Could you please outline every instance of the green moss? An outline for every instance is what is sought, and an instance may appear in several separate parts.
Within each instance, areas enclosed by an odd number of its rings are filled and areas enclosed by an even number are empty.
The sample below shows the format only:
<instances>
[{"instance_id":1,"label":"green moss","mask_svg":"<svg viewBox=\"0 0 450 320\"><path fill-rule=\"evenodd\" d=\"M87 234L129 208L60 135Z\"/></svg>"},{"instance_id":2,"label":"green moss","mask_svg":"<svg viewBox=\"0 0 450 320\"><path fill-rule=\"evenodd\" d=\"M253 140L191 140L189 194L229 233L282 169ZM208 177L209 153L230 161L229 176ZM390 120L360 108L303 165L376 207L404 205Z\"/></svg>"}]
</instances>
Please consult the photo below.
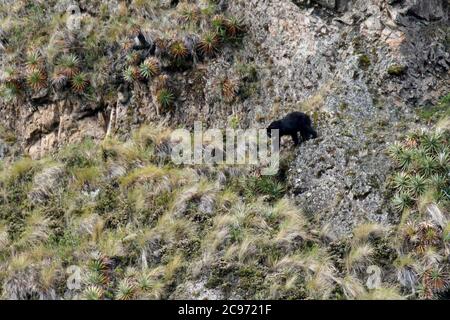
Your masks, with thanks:
<instances>
[{"instance_id":1,"label":"green moss","mask_svg":"<svg viewBox=\"0 0 450 320\"><path fill-rule=\"evenodd\" d=\"M254 266L244 266L237 271L237 275L239 279L239 286L243 291L247 297L252 297L266 288L264 286L265 273Z\"/></svg>"},{"instance_id":2,"label":"green moss","mask_svg":"<svg viewBox=\"0 0 450 320\"><path fill-rule=\"evenodd\" d=\"M345 112L348 108L348 104L346 102L342 102L339 106L339 110L342 112Z\"/></svg>"},{"instance_id":3,"label":"green moss","mask_svg":"<svg viewBox=\"0 0 450 320\"><path fill-rule=\"evenodd\" d=\"M364 70L367 70L371 65L371 61L369 56L365 54L362 54L359 58L359 67Z\"/></svg>"},{"instance_id":4,"label":"green moss","mask_svg":"<svg viewBox=\"0 0 450 320\"><path fill-rule=\"evenodd\" d=\"M395 64L391 66L390 66L387 71L389 75L394 76L400 76L406 73L407 67L403 65Z\"/></svg>"},{"instance_id":5,"label":"green moss","mask_svg":"<svg viewBox=\"0 0 450 320\"><path fill-rule=\"evenodd\" d=\"M441 98L439 102L435 105L431 106L422 107L417 110L417 115L423 120L427 122L432 122L434 123L446 117L450 117L450 93Z\"/></svg>"}]
</instances>

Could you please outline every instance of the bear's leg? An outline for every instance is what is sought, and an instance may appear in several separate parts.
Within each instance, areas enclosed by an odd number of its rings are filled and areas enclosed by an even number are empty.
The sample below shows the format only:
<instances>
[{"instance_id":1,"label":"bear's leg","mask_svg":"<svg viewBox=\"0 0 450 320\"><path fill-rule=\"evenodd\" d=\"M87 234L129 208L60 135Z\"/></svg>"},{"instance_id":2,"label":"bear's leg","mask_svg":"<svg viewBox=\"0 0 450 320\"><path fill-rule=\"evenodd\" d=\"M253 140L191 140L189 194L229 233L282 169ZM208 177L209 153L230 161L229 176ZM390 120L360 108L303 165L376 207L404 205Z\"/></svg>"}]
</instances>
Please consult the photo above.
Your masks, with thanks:
<instances>
[{"instance_id":1,"label":"bear's leg","mask_svg":"<svg viewBox=\"0 0 450 320\"><path fill-rule=\"evenodd\" d=\"M310 126L307 127L308 135L309 136L310 136L314 139L318 137L316 136L318 136L316 131Z\"/></svg>"},{"instance_id":2,"label":"bear's leg","mask_svg":"<svg viewBox=\"0 0 450 320\"><path fill-rule=\"evenodd\" d=\"M312 138L317 138L317 134L315 130L312 127L308 126L307 127L301 130L301 134L303 141L306 141L311 139Z\"/></svg>"},{"instance_id":3,"label":"bear's leg","mask_svg":"<svg viewBox=\"0 0 450 320\"><path fill-rule=\"evenodd\" d=\"M298 146L300 142L299 139L298 134L299 133L295 132L291 134L293 141L295 146Z\"/></svg>"},{"instance_id":4,"label":"bear's leg","mask_svg":"<svg viewBox=\"0 0 450 320\"><path fill-rule=\"evenodd\" d=\"M307 131L305 130L301 130L300 133L303 142L307 141L309 136Z\"/></svg>"}]
</instances>

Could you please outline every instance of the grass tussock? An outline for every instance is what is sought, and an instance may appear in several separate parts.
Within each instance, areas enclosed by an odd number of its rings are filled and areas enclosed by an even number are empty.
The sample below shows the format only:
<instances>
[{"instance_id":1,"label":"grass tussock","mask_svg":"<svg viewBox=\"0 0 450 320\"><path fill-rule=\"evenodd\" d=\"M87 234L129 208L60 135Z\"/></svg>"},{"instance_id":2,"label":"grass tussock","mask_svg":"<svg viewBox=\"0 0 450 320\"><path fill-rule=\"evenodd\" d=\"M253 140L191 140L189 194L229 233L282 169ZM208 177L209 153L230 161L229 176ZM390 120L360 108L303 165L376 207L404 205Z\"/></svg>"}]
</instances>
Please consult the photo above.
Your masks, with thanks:
<instances>
[{"instance_id":1,"label":"grass tussock","mask_svg":"<svg viewBox=\"0 0 450 320\"><path fill-rule=\"evenodd\" d=\"M86 140L78 144L67 146L47 159L35 160L24 158L3 166L1 171L0 234L2 297L7 298L34 299L47 298L96 299L163 299L177 296L176 288L187 281L201 281L207 287L214 287L228 293L226 279L230 279L233 293L245 298L282 297L290 298L315 297L332 297L337 275L326 249L309 231L309 222L292 202L284 197L285 187L276 177L258 177L249 172L243 175L242 170L221 166L214 168L192 168L176 166L170 162L170 130L143 128L132 134L132 138L124 142L112 136L101 143ZM67 280L72 274L79 277L76 288L67 288Z\"/></svg>"},{"instance_id":2,"label":"grass tussock","mask_svg":"<svg viewBox=\"0 0 450 320\"><path fill-rule=\"evenodd\" d=\"M450 226L447 209L448 180L444 173L448 168L447 150L448 131L427 131L412 134L389 150L397 164L397 170L388 182L392 192L393 207L402 217L400 225L389 227L374 223L367 223L356 226L351 237L339 240L326 238L286 195L286 184L277 176L259 176L250 169L221 166L213 167L195 167L174 165L170 159L171 147L170 130L159 127L141 127L125 142L111 135L99 144L89 140L65 147L50 157L39 160L24 158L4 163L0 172L0 278L3 298L32 299L162 299L184 297L183 288L188 283L197 283L205 289L218 290L226 297L265 299L368 299L437 298L444 297L449 287L448 255ZM77 287L69 288L66 283L71 275L76 276ZM398 196L407 196L410 202L399 207Z\"/></svg>"}]
</instances>

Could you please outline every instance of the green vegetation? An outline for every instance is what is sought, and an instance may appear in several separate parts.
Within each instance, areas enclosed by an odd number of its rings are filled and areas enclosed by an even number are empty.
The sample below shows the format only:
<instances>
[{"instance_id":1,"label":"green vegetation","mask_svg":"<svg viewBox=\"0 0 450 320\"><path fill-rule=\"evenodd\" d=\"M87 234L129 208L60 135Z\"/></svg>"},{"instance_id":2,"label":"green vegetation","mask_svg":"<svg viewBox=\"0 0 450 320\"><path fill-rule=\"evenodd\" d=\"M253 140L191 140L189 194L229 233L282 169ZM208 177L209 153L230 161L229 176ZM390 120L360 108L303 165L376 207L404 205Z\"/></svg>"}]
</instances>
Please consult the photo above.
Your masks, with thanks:
<instances>
[{"instance_id":1,"label":"green vegetation","mask_svg":"<svg viewBox=\"0 0 450 320\"><path fill-rule=\"evenodd\" d=\"M398 64L394 64L389 67L387 71L389 75L394 76L399 76L403 75L406 71L407 70L406 66Z\"/></svg>"},{"instance_id":2,"label":"green vegetation","mask_svg":"<svg viewBox=\"0 0 450 320\"><path fill-rule=\"evenodd\" d=\"M417 298L438 299L449 294L450 278L448 260L450 236L449 209L450 205L449 94L435 106L419 110L420 118L434 124L434 129L411 133L388 149L394 164L386 195L392 206L393 221L398 218L398 225L385 226L370 222L356 225L349 238L336 240L328 225L319 225L320 216L297 207L289 192L285 176L293 159L282 159L281 172L275 176L260 176L258 168L219 166L180 166L171 162L170 129L147 125L134 132L127 132L127 139L110 135L102 142L87 140L63 148L38 160L15 154L0 162L0 297L6 299L68 299L109 300L193 298L188 288L210 289L225 298L262 299L390 299ZM71 31L65 26L69 15L54 12L57 1L17 1L12 5L0 4L0 28L8 37L0 88L0 98L18 107L38 93L82 99L95 95L106 99L115 99L119 83L134 92L148 89L158 110L167 111L177 106L177 82L181 73L194 71L199 61L203 64L242 43L246 28L241 19L221 13L213 0L203 7L196 1L182 1L174 8L163 7L160 1L121 1L114 11L100 1L90 1L91 9L81 19L80 30ZM217 96L231 104L258 91L258 68L255 61L237 61L211 85ZM354 45L361 69L368 70L375 56L363 54L362 40L355 38ZM314 111L327 97L326 87L302 105L302 109ZM367 286L368 272L374 266L384 271L379 287ZM233 129L247 124L238 111L228 117ZM10 147L17 141L13 134L0 127L0 138ZM386 70L390 76L399 76L407 70L398 64ZM68 288L66 283L76 275L79 287ZM379 187L382 181L374 181L370 186ZM343 113L348 107L343 103L340 108ZM317 110L313 114L316 121L320 115ZM104 101L107 106L117 101Z\"/></svg>"},{"instance_id":3,"label":"green vegetation","mask_svg":"<svg viewBox=\"0 0 450 320\"><path fill-rule=\"evenodd\" d=\"M371 63L370 57L368 55L364 54L361 54L358 61L359 63L359 67L364 70L366 70L370 67Z\"/></svg>"},{"instance_id":4,"label":"green vegetation","mask_svg":"<svg viewBox=\"0 0 450 320\"><path fill-rule=\"evenodd\" d=\"M220 291L226 297L292 299L316 298L323 299L398 299L407 295L435 299L449 286L445 249L448 244L450 226L443 208L448 207L448 177L442 174L448 169L448 131L413 134L389 150L399 166L390 183L395 198L406 198L395 206L402 211L402 220L397 230L373 223L361 224L354 229L352 237L329 245L326 226L320 230L286 197L285 179L275 176L258 176L248 169L219 166L215 168L193 168L173 165L170 160L170 129L144 127L134 133L131 140L122 142L112 137L98 145L90 140L67 146L51 157L38 160L26 158L4 165L0 173L0 279L3 298L47 298L52 296L82 299L157 299L178 297L179 289L191 282L204 283L205 287ZM378 288L369 290L365 285L368 267L381 262L380 268L396 269L397 280L389 279ZM70 291L66 287L70 265L81 269L81 288ZM409 148L418 150L411 161L401 161Z\"/></svg>"},{"instance_id":5,"label":"green vegetation","mask_svg":"<svg viewBox=\"0 0 450 320\"><path fill-rule=\"evenodd\" d=\"M448 173L450 172L450 158L449 147L450 133L448 127L444 129L426 130L408 134L404 141L392 145L389 150L390 155L397 165L397 172L391 177L390 184L391 189L394 194L392 202L394 207L401 215L401 221L397 235L397 251L401 253L396 261L397 270L402 273L402 281L408 285L413 291L418 289L420 297L429 299L438 297L450 284L449 270L446 262L448 242L448 220L446 211L450 206L450 181Z\"/></svg>"},{"instance_id":6,"label":"green vegetation","mask_svg":"<svg viewBox=\"0 0 450 320\"><path fill-rule=\"evenodd\" d=\"M418 116L422 119L429 123L435 123L442 118L445 127L445 119L450 118L450 93L441 98L440 101L436 105L432 106L423 107L418 110Z\"/></svg>"},{"instance_id":7,"label":"green vegetation","mask_svg":"<svg viewBox=\"0 0 450 320\"><path fill-rule=\"evenodd\" d=\"M122 79L136 90L150 90L143 83L152 83L154 77L163 74L171 79L178 72L195 68L197 61L212 58L224 47L238 45L245 33L245 26L241 20L235 17L226 15L215 2L211 2L205 7L194 1L187 2L183 1L175 7L168 7L156 1L136 1L120 2L115 10L99 1L90 1L88 13L79 14L68 12L61 14L55 1L37 2L18 1L11 7L6 4L0 5L0 28L8 38L8 43L3 61L4 75L0 80L0 98L10 103L22 102L33 97L37 93L62 97L59 93L65 91L78 95L76 99L88 99L95 95L106 100L114 99L110 92L117 91ZM164 87L172 92L171 100L176 100L173 88ZM117 77L119 81L107 81ZM56 89L43 92L42 89Z\"/></svg>"},{"instance_id":8,"label":"green vegetation","mask_svg":"<svg viewBox=\"0 0 450 320\"><path fill-rule=\"evenodd\" d=\"M147 58L140 66L140 76L145 79L148 79L154 76L159 75L160 71L159 61L155 58Z\"/></svg>"},{"instance_id":9,"label":"green vegetation","mask_svg":"<svg viewBox=\"0 0 450 320\"><path fill-rule=\"evenodd\" d=\"M16 296L31 298L49 297L52 292L61 298L66 291L66 267L74 265L82 269L82 287L72 293L73 298L102 299L169 298L177 286L187 281L205 279L211 284L218 270L234 280L233 286L245 297L299 297L305 295L293 290L292 285L320 277L329 285L336 285L332 276L332 269L315 270L310 267L328 259L323 249L313 253L305 241L314 241L308 233L307 223L301 212L284 197L284 186L275 178L250 176L246 178L224 167L210 171L176 167L167 160L161 161L161 153L167 143L169 130L143 128L134 134L133 140L125 142L110 139L98 146L88 139L81 144L68 146L51 158L36 160L25 158L3 168L0 174L2 200L0 204L1 245L0 276L3 298ZM315 296L330 297L329 288L325 286L313 291ZM227 178L221 187L215 181L221 174ZM296 263L298 254L304 261L304 265ZM223 280L217 286L229 286ZM225 269L220 270L222 264L230 265ZM274 276L265 278L266 273ZM290 282L285 284L286 275Z\"/></svg>"},{"instance_id":10,"label":"green vegetation","mask_svg":"<svg viewBox=\"0 0 450 320\"><path fill-rule=\"evenodd\" d=\"M174 101L174 94L170 91L172 90L164 88L160 90L159 90L157 94L157 99L163 109L167 109L167 108L171 107Z\"/></svg>"}]
</instances>

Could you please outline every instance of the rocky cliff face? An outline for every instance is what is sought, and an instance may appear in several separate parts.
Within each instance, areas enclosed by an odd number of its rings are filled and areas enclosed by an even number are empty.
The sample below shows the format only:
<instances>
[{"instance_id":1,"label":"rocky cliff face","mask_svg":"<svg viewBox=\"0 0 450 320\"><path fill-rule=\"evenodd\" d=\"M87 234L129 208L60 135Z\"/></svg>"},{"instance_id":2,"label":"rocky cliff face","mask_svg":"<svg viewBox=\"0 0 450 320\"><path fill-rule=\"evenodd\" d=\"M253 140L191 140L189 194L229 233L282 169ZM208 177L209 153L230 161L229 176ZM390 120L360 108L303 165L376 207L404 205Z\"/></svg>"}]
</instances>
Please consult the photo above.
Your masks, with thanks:
<instances>
[{"instance_id":1,"label":"rocky cliff face","mask_svg":"<svg viewBox=\"0 0 450 320\"><path fill-rule=\"evenodd\" d=\"M292 197L327 229L332 237L348 234L356 224L366 220L387 223L395 219L384 199L384 182L391 166L383 150L400 134L415 127L415 109L421 106L429 104L448 92L450 59L448 37L448 3L443 1L243 1L233 7L236 12L245 12L252 28L252 42L257 44L256 62L265 72L261 80L266 82L261 108L273 107L281 113L291 110L311 111L319 127L320 139L303 144L288 172Z\"/></svg>"},{"instance_id":2,"label":"rocky cliff face","mask_svg":"<svg viewBox=\"0 0 450 320\"><path fill-rule=\"evenodd\" d=\"M118 91L118 97L97 97L88 101L68 96L42 94L33 98L34 102L1 103L2 123L17 133L21 147L33 157L38 157L66 143L78 141L87 136L100 140L110 131L125 135L133 128L145 122L165 122L173 126L191 126L196 119L217 127L232 123L242 127L262 126L294 109L312 114L321 138L302 145L290 167L288 174L291 196L324 227L331 226L330 236L337 237L347 234L355 224L366 219L386 223L395 219L384 199L384 182L391 166L383 151L398 135L415 126L415 109L432 103L450 90L449 6L447 0L292 0L248 0L244 1L220 1L220 5L229 12L243 17L248 28L244 46L237 50L225 49L221 55L211 61L200 63L196 69L172 74L172 81L179 92L174 111L168 114L158 114L151 87ZM217 92L217 84L224 76L238 79L241 85L238 97L231 103L223 100ZM99 18L99 8L82 1L80 5L84 14L94 20ZM123 9L117 1L105 1L111 12ZM57 0L56 11L64 12L71 3ZM120 71L110 70L111 79L118 79Z\"/></svg>"}]
</instances>

